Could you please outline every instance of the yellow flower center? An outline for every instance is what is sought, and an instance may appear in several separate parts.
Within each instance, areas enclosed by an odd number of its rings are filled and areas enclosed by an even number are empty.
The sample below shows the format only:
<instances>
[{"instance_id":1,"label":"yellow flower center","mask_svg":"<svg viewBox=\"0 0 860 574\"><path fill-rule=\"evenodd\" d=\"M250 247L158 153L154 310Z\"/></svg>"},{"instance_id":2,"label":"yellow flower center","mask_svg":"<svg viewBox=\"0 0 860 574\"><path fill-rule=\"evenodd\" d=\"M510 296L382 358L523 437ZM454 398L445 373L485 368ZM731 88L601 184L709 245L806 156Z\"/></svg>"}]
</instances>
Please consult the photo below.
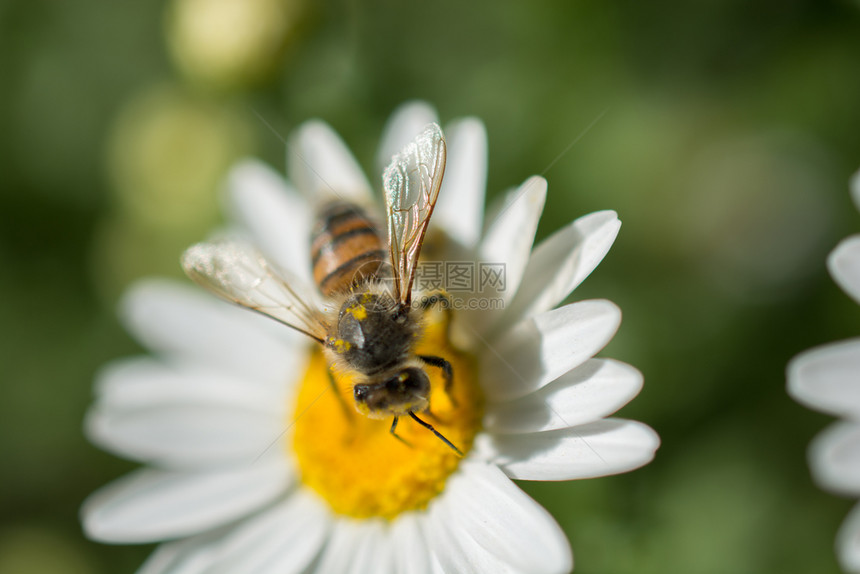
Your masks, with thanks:
<instances>
[{"instance_id":1,"label":"yellow flower center","mask_svg":"<svg viewBox=\"0 0 860 574\"><path fill-rule=\"evenodd\" d=\"M381 517L391 519L405 511L423 509L444 487L446 479L458 467L460 456L431 432L406 415L400 418L396 431L402 442L389 433L392 419L377 420L361 415L355 409L351 390L356 381L349 373L335 373L337 393L332 387L327 363L322 353L315 349L300 385L294 415L293 452L297 459L302 481L324 498L335 512L356 518ZM442 357L451 363L454 375L451 396L445 391L441 368L424 366L431 382L430 413L415 413L431 425L464 453L468 453L480 425L482 410L482 397L477 384L474 358L452 347L447 338L443 321L435 320L426 326L424 335L417 347L417 354Z\"/></svg>"}]
</instances>

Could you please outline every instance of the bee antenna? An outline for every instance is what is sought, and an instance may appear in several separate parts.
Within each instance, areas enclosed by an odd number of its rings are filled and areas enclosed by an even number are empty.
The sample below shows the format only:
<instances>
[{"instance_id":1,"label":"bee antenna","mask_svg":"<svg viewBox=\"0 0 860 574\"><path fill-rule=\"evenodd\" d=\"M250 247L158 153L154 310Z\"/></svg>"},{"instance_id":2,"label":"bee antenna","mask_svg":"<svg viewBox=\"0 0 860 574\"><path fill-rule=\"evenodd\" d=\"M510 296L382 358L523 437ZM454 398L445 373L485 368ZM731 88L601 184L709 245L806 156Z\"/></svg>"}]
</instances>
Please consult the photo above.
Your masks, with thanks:
<instances>
[{"instance_id":1,"label":"bee antenna","mask_svg":"<svg viewBox=\"0 0 860 574\"><path fill-rule=\"evenodd\" d=\"M432 425L421 419L411 411L409 411L410 417L420 424L420 425L429 430L441 440L449 447L457 453L460 457L464 457L464 454L450 441L444 436L435 429Z\"/></svg>"}]
</instances>

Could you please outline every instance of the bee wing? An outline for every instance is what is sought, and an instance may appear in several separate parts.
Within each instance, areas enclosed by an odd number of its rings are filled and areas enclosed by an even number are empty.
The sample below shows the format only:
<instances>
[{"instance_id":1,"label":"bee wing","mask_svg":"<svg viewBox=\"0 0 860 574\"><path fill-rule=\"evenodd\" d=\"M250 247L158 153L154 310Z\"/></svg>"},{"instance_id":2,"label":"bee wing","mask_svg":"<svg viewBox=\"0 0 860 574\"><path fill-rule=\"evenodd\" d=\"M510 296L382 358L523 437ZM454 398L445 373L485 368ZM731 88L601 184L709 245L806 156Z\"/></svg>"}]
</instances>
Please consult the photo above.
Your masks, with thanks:
<instances>
[{"instance_id":1,"label":"bee wing","mask_svg":"<svg viewBox=\"0 0 860 574\"><path fill-rule=\"evenodd\" d=\"M383 185L387 212L390 255L393 269L395 294L400 303L409 303L411 296L411 288L424 236L437 199L446 164L446 144L440 127L434 123L426 126L416 138L395 155L383 175Z\"/></svg>"},{"instance_id":2,"label":"bee wing","mask_svg":"<svg viewBox=\"0 0 860 574\"><path fill-rule=\"evenodd\" d=\"M302 298L297 288L300 283L283 271L276 271L258 250L245 241L228 239L207 243L199 243L186 250L182 258L182 265L187 275L199 285L226 300L268 316L322 343L325 339L327 327L319 306L310 293Z\"/></svg>"}]
</instances>

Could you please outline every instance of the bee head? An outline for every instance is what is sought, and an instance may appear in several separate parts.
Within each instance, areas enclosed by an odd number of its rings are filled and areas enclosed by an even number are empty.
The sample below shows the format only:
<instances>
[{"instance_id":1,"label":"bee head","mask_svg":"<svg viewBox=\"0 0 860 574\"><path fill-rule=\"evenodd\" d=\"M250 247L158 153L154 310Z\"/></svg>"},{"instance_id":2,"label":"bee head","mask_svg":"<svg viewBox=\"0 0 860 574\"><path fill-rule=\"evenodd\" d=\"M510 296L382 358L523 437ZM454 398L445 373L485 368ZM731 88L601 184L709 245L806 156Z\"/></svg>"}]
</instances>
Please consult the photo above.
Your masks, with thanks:
<instances>
[{"instance_id":1,"label":"bee head","mask_svg":"<svg viewBox=\"0 0 860 574\"><path fill-rule=\"evenodd\" d=\"M377 415L381 417L393 415L405 415L411 412L423 412L429 404L430 382L426 373L421 368L409 367L400 371L393 376L377 383L358 384L354 386L354 398L359 411L370 416Z\"/></svg>"}]
</instances>

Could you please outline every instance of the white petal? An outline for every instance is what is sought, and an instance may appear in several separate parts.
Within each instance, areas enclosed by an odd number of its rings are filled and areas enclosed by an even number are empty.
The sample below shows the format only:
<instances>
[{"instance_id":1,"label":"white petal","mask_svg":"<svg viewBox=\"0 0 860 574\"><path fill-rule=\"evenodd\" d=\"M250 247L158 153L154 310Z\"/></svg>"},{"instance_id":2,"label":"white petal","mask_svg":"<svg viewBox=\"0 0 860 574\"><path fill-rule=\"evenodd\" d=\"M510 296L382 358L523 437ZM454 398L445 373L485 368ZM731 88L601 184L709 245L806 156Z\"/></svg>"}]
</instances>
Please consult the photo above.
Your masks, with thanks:
<instances>
[{"instance_id":1,"label":"white petal","mask_svg":"<svg viewBox=\"0 0 860 574\"><path fill-rule=\"evenodd\" d=\"M480 435L482 453L496 452L494 460L510 478L528 480L568 480L611 475L629 471L642 466L651 461L659 444L659 437L651 428L639 422L620 419L606 419L592 423L560 430L518 435Z\"/></svg>"},{"instance_id":2,"label":"white petal","mask_svg":"<svg viewBox=\"0 0 860 574\"><path fill-rule=\"evenodd\" d=\"M435 554L431 552L430 554L431 570L432 574L446 574L438 558ZM427 539L426 535L424 539Z\"/></svg>"},{"instance_id":3,"label":"white petal","mask_svg":"<svg viewBox=\"0 0 860 574\"><path fill-rule=\"evenodd\" d=\"M419 514L414 512L401 514L391 525L391 540L395 569L399 574L433 574L433 564L420 523L425 517L424 513Z\"/></svg>"},{"instance_id":4,"label":"white petal","mask_svg":"<svg viewBox=\"0 0 860 574\"><path fill-rule=\"evenodd\" d=\"M604 257L615 240L621 225L614 211L601 211L581 217L568 226L558 231L538 245L531 254L524 273L523 281L514 298L504 311L504 324L496 327L503 328L524 317L549 310L565 299L596 267Z\"/></svg>"},{"instance_id":5,"label":"white petal","mask_svg":"<svg viewBox=\"0 0 860 574\"><path fill-rule=\"evenodd\" d=\"M445 492L437 501L427 525L428 529L446 531L459 545L458 549L441 547L438 543L440 538L435 537L434 552L447 572L495 572L499 571L566 574L572 567L572 556L566 537L550 514L518 488L495 466L464 460L459 471L448 480Z\"/></svg>"},{"instance_id":6,"label":"white petal","mask_svg":"<svg viewBox=\"0 0 860 574\"><path fill-rule=\"evenodd\" d=\"M399 106L391 115L384 129L377 158L377 166L380 172L389 165L393 156L399 152L419 134L427 124L439 122L435 109L427 103L422 101L409 101Z\"/></svg>"},{"instance_id":7,"label":"white petal","mask_svg":"<svg viewBox=\"0 0 860 574\"><path fill-rule=\"evenodd\" d=\"M245 467L216 472L211 471L197 473L160 471L147 469L139 470L104 487L89 497L82 507L82 518L85 531L90 538L104 542L135 543L158 541L197 533L214 528L252 512L285 491L292 479L284 457L270 457Z\"/></svg>"},{"instance_id":8,"label":"white petal","mask_svg":"<svg viewBox=\"0 0 860 574\"><path fill-rule=\"evenodd\" d=\"M362 543L353 557L353 563L348 571L349 574L363 574L371 572L381 574L394 574L393 552L391 547L388 524L381 521L365 521L362 526L365 531Z\"/></svg>"},{"instance_id":9,"label":"white petal","mask_svg":"<svg viewBox=\"0 0 860 574\"><path fill-rule=\"evenodd\" d=\"M532 176L506 198L505 203L490 223L478 249L479 261L486 264L503 264L505 271L505 286L498 289L485 289L481 296L488 297L499 297L506 301L511 300L519 285L530 253L538 223L545 203L547 187L547 181L539 176Z\"/></svg>"},{"instance_id":10,"label":"white petal","mask_svg":"<svg viewBox=\"0 0 860 574\"><path fill-rule=\"evenodd\" d=\"M860 338L847 341L830 344L806 351L793 359L787 368L788 391L795 399L815 409L839 415L860 416Z\"/></svg>"},{"instance_id":11,"label":"white petal","mask_svg":"<svg viewBox=\"0 0 860 574\"><path fill-rule=\"evenodd\" d=\"M860 505L855 505L840 528L836 540L837 552L840 564L846 572L860 572Z\"/></svg>"},{"instance_id":12,"label":"white petal","mask_svg":"<svg viewBox=\"0 0 860 574\"><path fill-rule=\"evenodd\" d=\"M477 265L472 270L472 285L454 287L449 277L446 287L455 299L464 299L458 306L462 309L457 315L458 323L474 333L477 338L492 339L499 332L490 328L503 314L496 305L506 305L514 295L520 283L529 255L534 236L545 200L547 185L543 178L536 176L530 178L518 188L507 193L503 200L495 202L488 226L477 250ZM486 268L495 274L501 270L500 277L491 282L483 280ZM487 307L488 302L493 304Z\"/></svg>"},{"instance_id":13,"label":"white petal","mask_svg":"<svg viewBox=\"0 0 860 574\"><path fill-rule=\"evenodd\" d=\"M448 145L448 156L445 174L433 216L433 225L442 228L448 236L463 246L471 250L478 242L482 225L487 173L487 137L483 123L476 118L463 118L447 126L445 131Z\"/></svg>"},{"instance_id":14,"label":"white petal","mask_svg":"<svg viewBox=\"0 0 860 574\"><path fill-rule=\"evenodd\" d=\"M127 327L141 343L151 349L176 359L199 362L205 365L226 370L235 375L280 385L295 378L297 370L301 367L307 344L301 336L271 320L215 299L196 288L169 281L147 280L136 284L124 298L121 313Z\"/></svg>"},{"instance_id":15,"label":"white petal","mask_svg":"<svg viewBox=\"0 0 860 574\"><path fill-rule=\"evenodd\" d=\"M336 522L327 544L314 570L317 574L394 574L393 554L388 536L387 525L381 520L353 520L346 519Z\"/></svg>"},{"instance_id":16,"label":"white petal","mask_svg":"<svg viewBox=\"0 0 860 574\"><path fill-rule=\"evenodd\" d=\"M834 279L842 288L848 294L856 301L860 303L860 236L855 235L844 240L832 251L828 258L828 267Z\"/></svg>"},{"instance_id":17,"label":"white petal","mask_svg":"<svg viewBox=\"0 0 860 574\"><path fill-rule=\"evenodd\" d=\"M138 569L137 574L164 574L170 566L180 555L185 547L189 546L191 539L186 538L181 541L163 544L159 545L154 552L152 552L142 566ZM187 570L185 574L192 574L194 570Z\"/></svg>"},{"instance_id":18,"label":"white petal","mask_svg":"<svg viewBox=\"0 0 860 574\"><path fill-rule=\"evenodd\" d=\"M109 363L98 372L95 385L99 405L110 409L130 409L174 404L229 405L241 408L256 409L263 413L283 414L286 408L288 383L277 386L259 384L259 380L243 379L196 364L169 364L150 357L138 357L130 359L122 359Z\"/></svg>"},{"instance_id":19,"label":"white petal","mask_svg":"<svg viewBox=\"0 0 860 574\"><path fill-rule=\"evenodd\" d=\"M217 563L223 529L219 529L214 531L159 545L137 572L137 574L200 574L207 571L211 566Z\"/></svg>"},{"instance_id":20,"label":"white petal","mask_svg":"<svg viewBox=\"0 0 860 574\"><path fill-rule=\"evenodd\" d=\"M264 386L191 365L166 364L148 357L114 362L101 370L96 383L97 401L87 418L88 436L97 444L120 455L177 469L227 463L250 462L268 450L284 448L279 442L287 425L288 385Z\"/></svg>"},{"instance_id":21,"label":"white petal","mask_svg":"<svg viewBox=\"0 0 860 574\"><path fill-rule=\"evenodd\" d=\"M297 574L304 571L321 550L333 520L324 504L308 492L300 490L287 499L236 526L224 539L217 566L211 569L208 574L252 573L257 574Z\"/></svg>"},{"instance_id":22,"label":"white petal","mask_svg":"<svg viewBox=\"0 0 860 574\"><path fill-rule=\"evenodd\" d=\"M855 495L860 494L860 423L842 421L832 425L818 436L814 440L810 446L809 454L810 458L810 467L817 482L823 488L845 494Z\"/></svg>"},{"instance_id":23,"label":"white petal","mask_svg":"<svg viewBox=\"0 0 860 574\"><path fill-rule=\"evenodd\" d=\"M346 520L336 520L324 548L312 571L317 574L343 574L348 571L350 565L353 561L353 557L361 543L361 525L358 521Z\"/></svg>"},{"instance_id":24,"label":"white petal","mask_svg":"<svg viewBox=\"0 0 860 574\"><path fill-rule=\"evenodd\" d=\"M433 553L434 564L442 574L467 572L477 574L521 574L510 565L503 562L483 547L460 528L455 528L447 525L456 525L456 515L447 510L444 513L436 509L432 514L432 524L427 528L428 532L427 538L431 547L435 549Z\"/></svg>"},{"instance_id":25,"label":"white petal","mask_svg":"<svg viewBox=\"0 0 860 574\"><path fill-rule=\"evenodd\" d=\"M250 232L256 244L267 257L281 268L286 269L308 282L312 280L310 274L310 248L309 241L313 215L306 201L273 170L261 162L246 160L232 169L228 177L228 187L230 203L237 218Z\"/></svg>"},{"instance_id":26,"label":"white petal","mask_svg":"<svg viewBox=\"0 0 860 574\"><path fill-rule=\"evenodd\" d=\"M560 429L592 422L612 414L636 396L642 387L643 379L641 373L631 366L617 361L605 359L592 359L539 390L524 397L506 402L487 405L484 427L491 433L526 433Z\"/></svg>"},{"instance_id":27,"label":"white petal","mask_svg":"<svg viewBox=\"0 0 860 574\"><path fill-rule=\"evenodd\" d=\"M222 466L230 464L251 464L270 449L284 449L281 438L288 423L286 419L273 414L229 405L163 404L140 408L124 409L96 406L88 413L86 421L87 435L92 441L105 449L136 460L174 469Z\"/></svg>"},{"instance_id":28,"label":"white petal","mask_svg":"<svg viewBox=\"0 0 860 574\"><path fill-rule=\"evenodd\" d=\"M209 574L247 572L258 574L285 574L301 572L321 550L331 519L326 508L307 492L300 490L270 508L245 520L194 536L159 545L137 574Z\"/></svg>"},{"instance_id":29,"label":"white petal","mask_svg":"<svg viewBox=\"0 0 860 574\"><path fill-rule=\"evenodd\" d=\"M621 314L617 306L606 300L577 302L524 320L497 342L489 344L482 354L480 380L490 400L509 400L537 390L590 358L609 342L620 324Z\"/></svg>"},{"instance_id":30,"label":"white petal","mask_svg":"<svg viewBox=\"0 0 860 574\"><path fill-rule=\"evenodd\" d=\"M302 124L291 137L287 153L287 161L290 177L299 190L314 202L323 199L337 199L367 205L373 204L371 188L359 165L338 135L324 121L312 120Z\"/></svg>"}]
</instances>

